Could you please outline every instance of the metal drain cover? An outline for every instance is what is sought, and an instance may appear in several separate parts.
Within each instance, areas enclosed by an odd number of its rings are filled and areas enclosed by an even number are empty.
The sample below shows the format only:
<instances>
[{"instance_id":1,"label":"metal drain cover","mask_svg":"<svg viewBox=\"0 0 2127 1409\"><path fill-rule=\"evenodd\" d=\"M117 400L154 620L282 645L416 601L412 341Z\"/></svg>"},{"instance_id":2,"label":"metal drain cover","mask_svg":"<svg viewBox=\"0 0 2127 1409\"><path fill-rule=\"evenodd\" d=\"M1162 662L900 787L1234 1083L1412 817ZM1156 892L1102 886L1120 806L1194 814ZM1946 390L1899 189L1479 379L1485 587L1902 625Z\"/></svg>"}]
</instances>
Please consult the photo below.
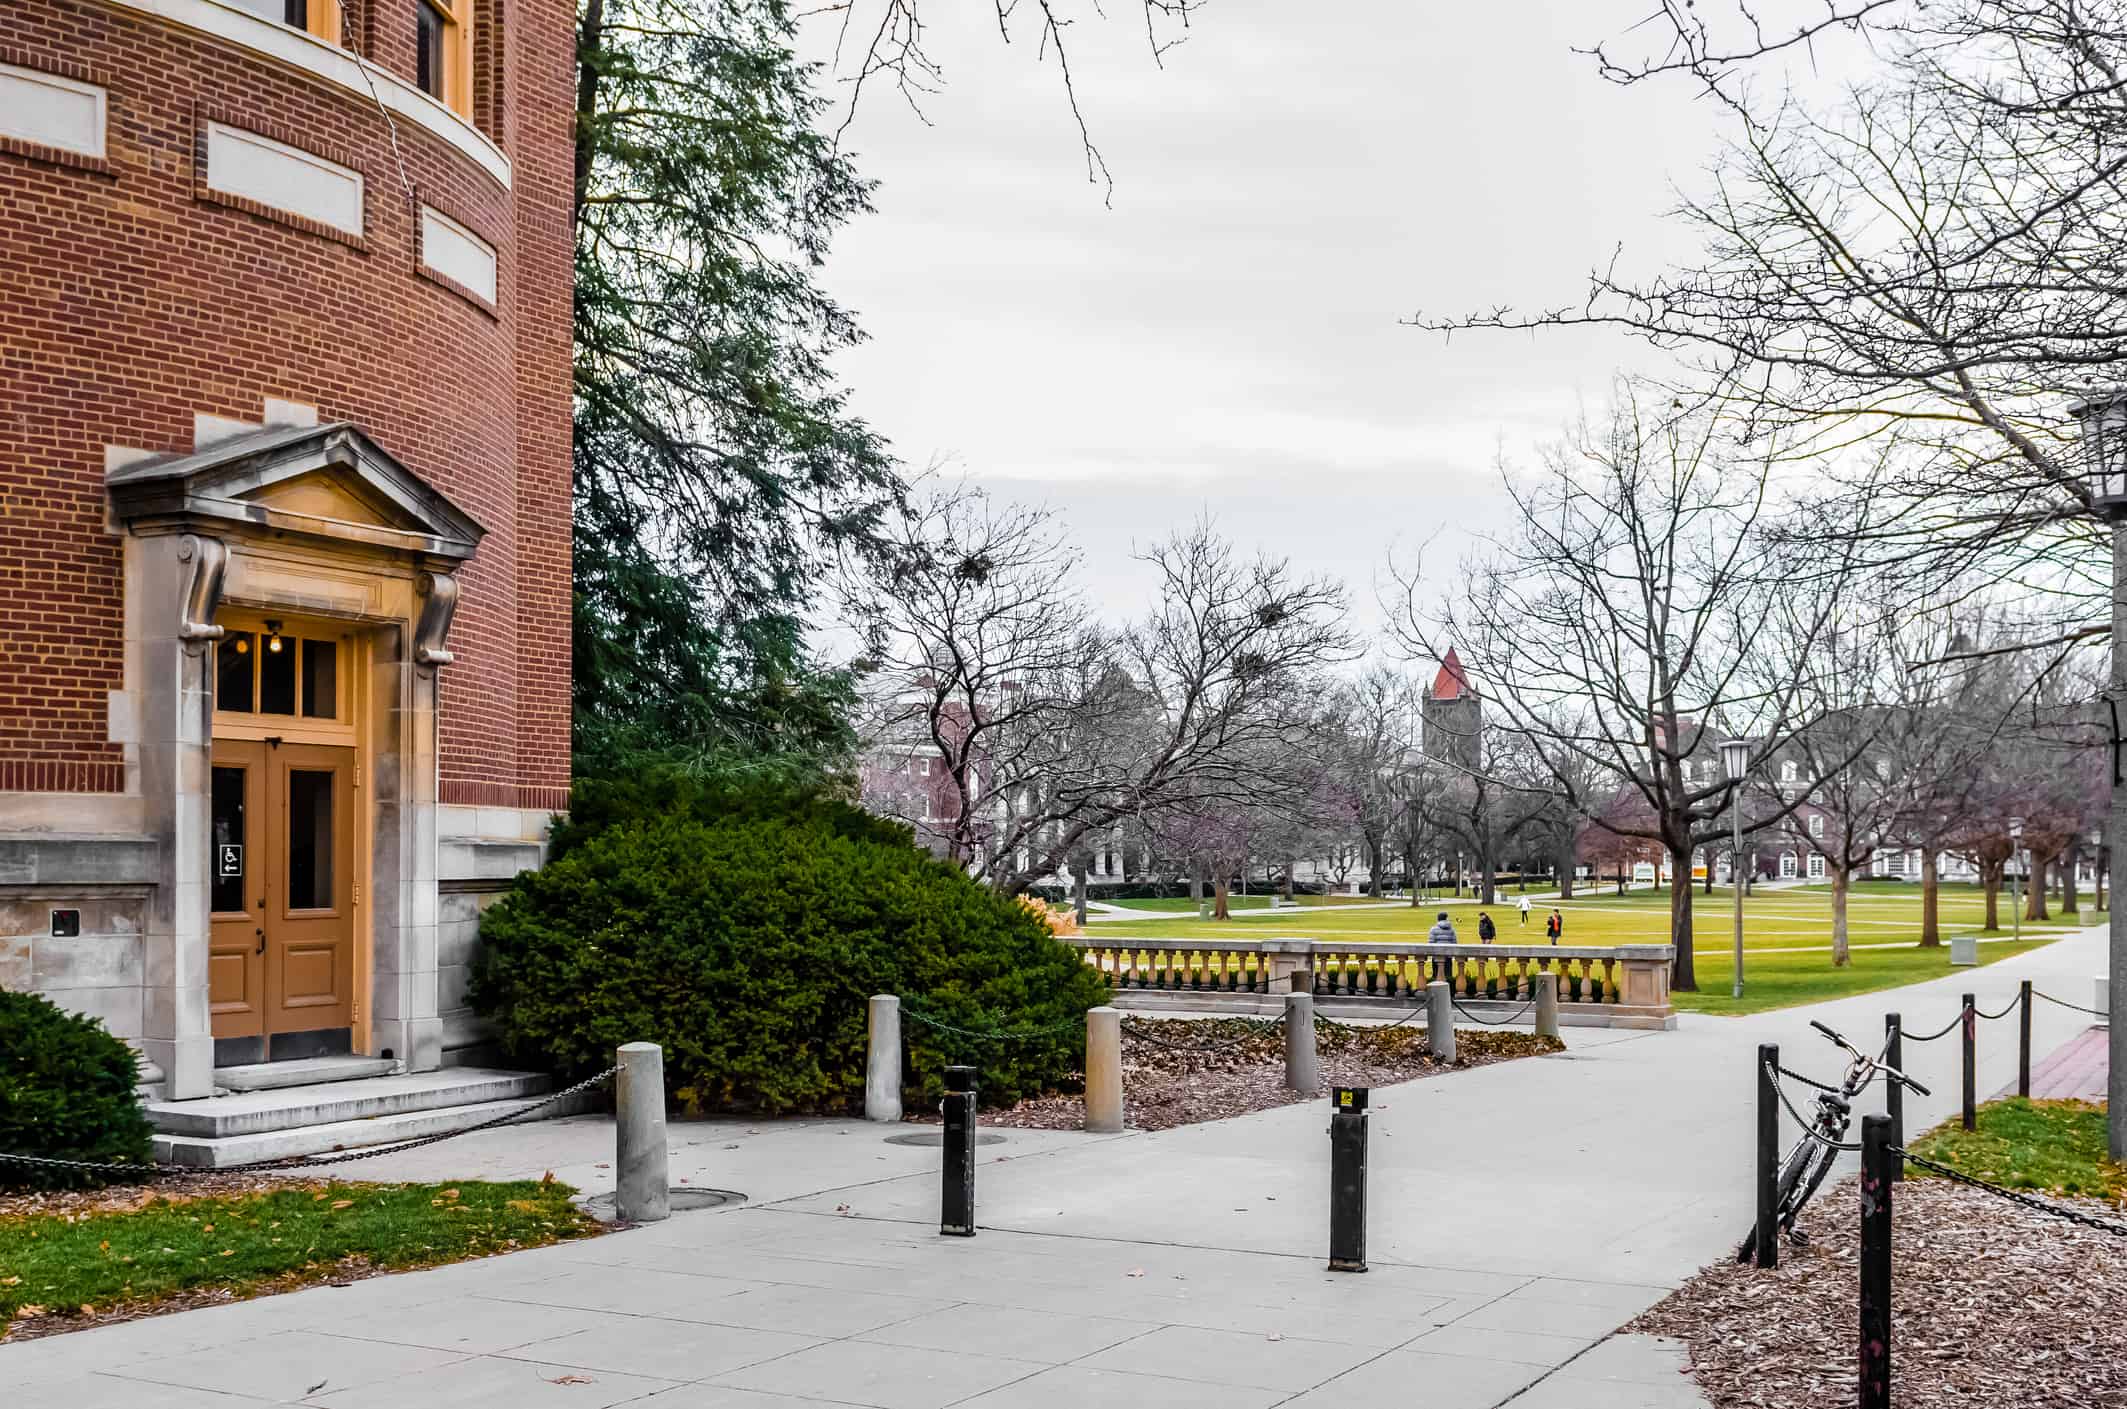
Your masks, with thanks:
<instances>
[{"instance_id":1,"label":"metal drain cover","mask_svg":"<svg viewBox=\"0 0 2127 1409\"><path fill-rule=\"evenodd\" d=\"M885 1143L905 1146L926 1147L942 1147L944 1137L942 1129L898 1134L886 1137ZM978 1132L976 1142L979 1146L1005 1143L1005 1136L990 1132Z\"/></svg>"},{"instance_id":2,"label":"metal drain cover","mask_svg":"<svg viewBox=\"0 0 2127 1409\"><path fill-rule=\"evenodd\" d=\"M746 1196L738 1192L691 1187L671 1187L668 1192L669 1209L674 1213L697 1211L744 1203ZM616 1196L612 1191L591 1196L583 1201L583 1208L595 1218L604 1222L616 1221Z\"/></svg>"}]
</instances>

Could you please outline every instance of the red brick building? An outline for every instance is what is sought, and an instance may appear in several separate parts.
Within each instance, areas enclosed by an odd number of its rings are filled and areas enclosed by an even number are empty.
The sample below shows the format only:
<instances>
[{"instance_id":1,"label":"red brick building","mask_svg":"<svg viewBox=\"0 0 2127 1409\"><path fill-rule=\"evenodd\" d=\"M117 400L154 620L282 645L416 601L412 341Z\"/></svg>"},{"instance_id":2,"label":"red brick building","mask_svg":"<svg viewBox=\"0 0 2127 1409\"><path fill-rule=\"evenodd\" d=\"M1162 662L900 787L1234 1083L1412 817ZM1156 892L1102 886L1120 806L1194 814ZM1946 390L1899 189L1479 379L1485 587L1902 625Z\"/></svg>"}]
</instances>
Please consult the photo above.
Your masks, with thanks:
<instances>
[{"instance_id":1,"label":"red brick building","mask_svg":"<svg viewBox=\"0 0 2127 1409\"><path fill-rule=\"evenodd\" d=\"M479 903L538 855L546 822L567 800L573 12L565 0L3 0L0 30L0 598L0 986L41 990L136 1042L173 1098L207 1094L217 1064L353 1050L433 1068L479 1041L462 999Z\"/></svg>"}]
</instances>

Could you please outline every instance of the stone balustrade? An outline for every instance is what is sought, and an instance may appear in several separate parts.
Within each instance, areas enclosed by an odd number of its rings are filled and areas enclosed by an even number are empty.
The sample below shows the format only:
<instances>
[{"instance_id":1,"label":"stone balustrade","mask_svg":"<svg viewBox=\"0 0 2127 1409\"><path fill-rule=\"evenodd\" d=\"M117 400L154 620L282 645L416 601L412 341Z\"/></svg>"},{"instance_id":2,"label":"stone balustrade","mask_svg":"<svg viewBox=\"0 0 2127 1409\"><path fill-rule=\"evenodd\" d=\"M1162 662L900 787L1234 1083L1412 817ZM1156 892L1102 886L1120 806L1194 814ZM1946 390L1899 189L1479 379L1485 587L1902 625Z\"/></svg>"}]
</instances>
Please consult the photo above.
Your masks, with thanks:
<instances>
[{"instance_id":1,"label":"stone balustrade","mask_svg":"<svg viewBox=\"0 0 2127 1409\"><path fill-rule=\"evenodd\" d=\"M1117 1007L1238 1012L1274 1011L1288 992L1313 993L1319 1010L1334 1016L1364 1016L1370 1008L1408 1008L1422 1002L1426 983L1434 977L1448 981L1458 1002L1491 1019L1532 999L1539 972L1557 973L1562 1024L1671 1029L1677 1024L1667 982L1675 950L1667 943L1602 946L1498 945L1323 941L1305 939L1124 941L1082 936L1068 939L1113 985Z\"/></svg>"}]
</instances>

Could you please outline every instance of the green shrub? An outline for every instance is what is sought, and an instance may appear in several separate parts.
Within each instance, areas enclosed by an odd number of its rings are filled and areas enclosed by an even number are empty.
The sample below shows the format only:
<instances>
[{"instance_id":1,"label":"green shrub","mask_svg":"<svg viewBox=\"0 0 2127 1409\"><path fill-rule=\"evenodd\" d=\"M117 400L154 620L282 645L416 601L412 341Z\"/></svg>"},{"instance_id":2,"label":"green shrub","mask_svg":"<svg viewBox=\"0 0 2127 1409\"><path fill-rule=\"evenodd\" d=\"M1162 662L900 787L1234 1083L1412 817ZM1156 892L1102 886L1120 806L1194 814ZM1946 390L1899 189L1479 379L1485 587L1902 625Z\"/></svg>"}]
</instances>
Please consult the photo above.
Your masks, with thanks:
<instances>
[{"instance_id":1,"label":"green shrub","mask_svg":"<svg viewBox=\"0 0 2127 1409\"><path fill-rule=\"evenodd\" d=\"M652 1041L663 1046L668 1093L691 1111L841 1111L861 1104L870 994L898 993L907 1010L962 1029L1043 1034L1001 1044L960 1038L905 1019L906 1071L918 1100L936 1100L948 1062L977 1064L984 1101L1007 1101L1055 1087L1082 1067L1084 1009L1105 999L1105 983L1031 913L911 845L905 831L828 800L803 799L779 817L770 801L711 818L683 797L663 816L609 797L597 803L605 824L593 831L578 820L561 852L485 913L471 1002L494 1021L509 1058L574 1076L601 1070L624 1041Z\"/></svg>"},{"instance_id":2,"label":"green shrub","mask_svg":"<svg viewBox=\"0 0 2127 1409\"><path fill-rule=\"evenodd\" d=\"M73 1160L149 1163L152 1136L134 1091L138 1079L135 1053L93 1019L65 1012L40 995L0 990L0 1151ZM0 1161L0 1188L78 1188L113 1182L112 1177Z\"/></svg>"}]
</instances>

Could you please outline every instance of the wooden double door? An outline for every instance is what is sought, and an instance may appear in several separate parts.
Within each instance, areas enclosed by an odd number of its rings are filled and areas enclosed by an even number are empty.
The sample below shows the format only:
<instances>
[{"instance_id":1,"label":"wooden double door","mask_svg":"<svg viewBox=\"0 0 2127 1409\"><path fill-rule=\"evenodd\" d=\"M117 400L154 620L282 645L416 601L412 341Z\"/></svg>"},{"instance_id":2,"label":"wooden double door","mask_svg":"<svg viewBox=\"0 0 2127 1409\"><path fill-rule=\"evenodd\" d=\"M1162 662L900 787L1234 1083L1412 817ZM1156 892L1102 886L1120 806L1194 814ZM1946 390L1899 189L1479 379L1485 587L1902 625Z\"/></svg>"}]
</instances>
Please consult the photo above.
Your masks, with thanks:
<instances>
[{"instance_id":1,"label":"wooden double door","mask_svg":"<svg viewBox=\"0 0 2127 1409\"><path fill-rule=\"evenodd\" d=\"M354 1006L354 748L218 738L212 748L208 869L211 916L209 999L217 1065L348 1052Z\"/></svg>"}]
</instances>

